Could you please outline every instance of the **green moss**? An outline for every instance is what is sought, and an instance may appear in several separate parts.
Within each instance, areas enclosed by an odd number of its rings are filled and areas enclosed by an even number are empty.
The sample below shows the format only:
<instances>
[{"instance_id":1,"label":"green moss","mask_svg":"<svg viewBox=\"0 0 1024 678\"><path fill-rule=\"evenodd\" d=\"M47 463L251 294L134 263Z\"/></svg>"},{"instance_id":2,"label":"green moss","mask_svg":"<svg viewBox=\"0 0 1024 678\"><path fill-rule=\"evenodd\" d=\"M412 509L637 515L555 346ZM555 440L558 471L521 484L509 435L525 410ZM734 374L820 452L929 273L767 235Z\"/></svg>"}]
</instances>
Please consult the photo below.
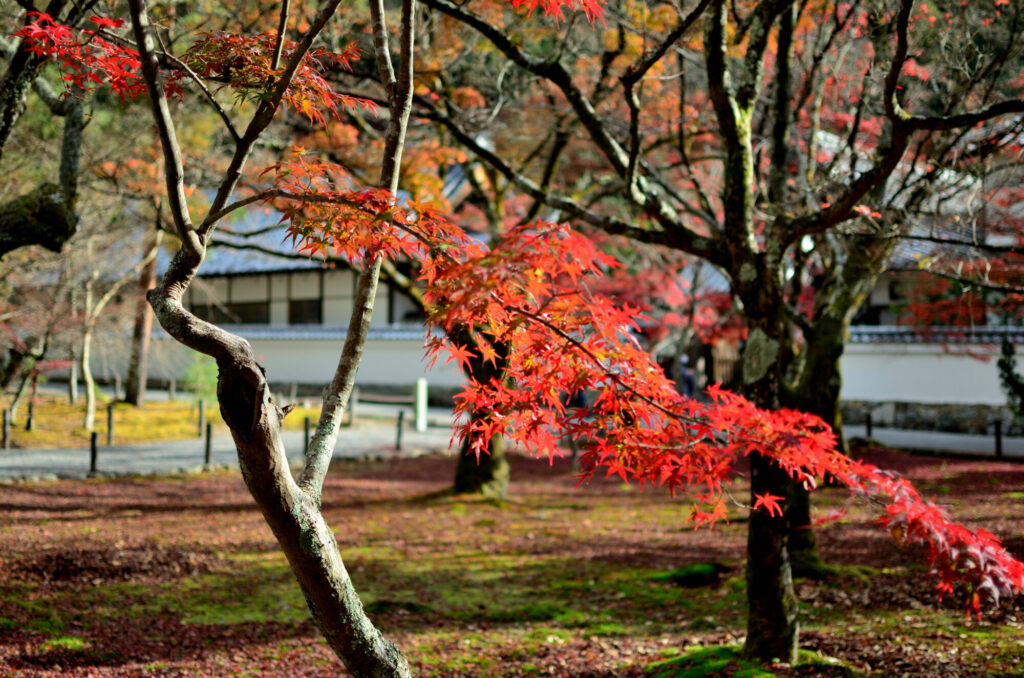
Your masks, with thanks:
<instances>
[{"instance_id":1,"label":"green moss","mask_svg":"<svg viewBox=\"0 0 1024 678\"><path fill-rule=\"evenodd\" d=\"M709 646L690 650L678 657L649 664L644 671L652 678L706 678L710 676L729 675L735 678L771 678L777 674L763 670L758 664L742 658L738 651L730 647L720 646Z\"/></svg>"},{"instance_id":2,"label":"green moss","mask_svg":"<svg viewBox=\"0 0 1024 678\"><path fill-rule=\"evenodd\" d=\"M738 646L708 646L692 648L680 656L652 663L645 668L645 672L652 678L704 678L722 676L729 676L735 678L771 678L778 675L767 667L743 657ZM815 675L839 678L854 678L860 674L837 660L806 651L800 650L798 662L794 667L798 675Z\"/></svg>"},{"instance_id":3,"label":"green moss","mask_svg":"<svg viewBox=\"0 0 1024 678\"><path fill-rule=\"evenodd\" d=\"M57 649L63 649L77 651L83 650L87 645L87 641L82 638L74 636L60 636L46 641L41 647L45 650L50 651Z\"/></svg>"},{"instance_id":4,"label":"green moss","mask_svg":"<svg viewBox=\"0 0 1024 678\"><path fill-rule=\"evenodd\" d=\"M586 630L585 636L621 636L629 634L629 630L621 624L613 622L605 622L592 625Z\"/></svg>"}]
</instances>

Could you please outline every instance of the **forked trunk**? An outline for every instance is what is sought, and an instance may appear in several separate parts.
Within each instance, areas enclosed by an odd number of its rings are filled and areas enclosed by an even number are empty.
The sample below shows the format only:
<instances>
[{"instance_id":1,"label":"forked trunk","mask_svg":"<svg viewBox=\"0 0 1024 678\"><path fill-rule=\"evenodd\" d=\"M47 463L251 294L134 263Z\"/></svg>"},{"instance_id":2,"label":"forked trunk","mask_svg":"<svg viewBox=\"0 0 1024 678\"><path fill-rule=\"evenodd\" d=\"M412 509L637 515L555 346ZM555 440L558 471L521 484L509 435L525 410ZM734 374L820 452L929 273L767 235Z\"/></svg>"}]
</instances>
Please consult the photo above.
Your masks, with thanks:
<instances>
[{"instance_id":1,"label":"forked trunk","mask_svg":"<svg viewBox=\"0 0 1024 678\"><path fill-rule=\"evenodd\" d=\"M283 416L281 410L276 406L258 365L250 359L239 364L219 365L218 397L225 422L229 425L237 448L241 471L249 490L287 557L299 583L313 617L332 649L341 657L349 671L357 677L405 678L411 675L407 661L395 645L383 637L366 615L341 557L333 532L324 519L316 498L301 489L293 479L279 434Z\"/></svg>"}]
</instances>

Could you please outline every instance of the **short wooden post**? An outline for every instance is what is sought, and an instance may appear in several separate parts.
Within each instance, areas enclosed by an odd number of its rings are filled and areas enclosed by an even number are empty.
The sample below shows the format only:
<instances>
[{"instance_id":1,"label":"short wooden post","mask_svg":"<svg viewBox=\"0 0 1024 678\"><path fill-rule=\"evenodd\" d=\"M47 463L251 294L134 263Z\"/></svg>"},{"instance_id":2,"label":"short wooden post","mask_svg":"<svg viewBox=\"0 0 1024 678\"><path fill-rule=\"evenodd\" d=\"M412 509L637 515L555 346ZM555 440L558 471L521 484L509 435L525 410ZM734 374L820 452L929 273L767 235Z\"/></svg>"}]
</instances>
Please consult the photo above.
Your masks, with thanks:
<instances>
[{"instance_id":1,"label":"short wooden post","mask_svg":"<svg viewBox=\"0 0 1024 678\"><path fill-rule=\"evenodd\" d=\"M870 439L872 436L872 431L873 425L872 418L872 414L870 411L866 413L865 424L866 434L866 438Z\"/></svg>"},{"instance_id":2,"label":"short wooden post","mask_svg":"<svg viewBox=\"0 0 1024 678\"><path fill-rule=\"evenodd\" d=\"M293 382L290 387L289 399L288 402L291 403L296 403L298 399L297 396L297 383Z\"/></svg>"},{"instance_id":3,"label":"short wooden post","mask_svg":"<svg viewBox=\"0 0 1024 678\"><path fill-rule=\"evenodd\" d=\"M90 437L90 458L89 475L94 475L97 473L98 451L98 433L92 430Z\"/></svg>"},{"instance_id":4,"label":"short wooden post","mask_svg":"<svg viewBox=\"0 0 1024 678\"><path fill-rule=\"evenodd\" d=\"M3 449L10 449L11 440L10 431L10 426L11 418L9 409L4 409L2 416L2 445Z\"/></svg>"},{"instance_id":5,"label":"short wooden post","mask_svg":"<svg viewBox=\"0 0 1024 678\"><path fill-rule=\"evenodd\" d=\"M198 428L197 437L202 437L203 435L206 422L205 405L205 401L201 398L198 402Z\"/></svg>"},{"instance_id":6,"label":"short wooden post","mask_svg":"<svg viewBox=\"0 0 1024 678\"><path fill-rule=\"evenodd\" d=\"M398 413L397 425L396 430L396 451L402 451L401 442L403 425L404 415L404 410L400 410Z\"/></svg>"},{"instance_id":7,"label":"short wooden post","mask_svg":"<svg viewBox=\"0 0 1024 678\"><path fill-rule=\"evenodd\" d=\"M28 412L25 431L34 431L34 407L38 394L38 387L39 373L34 371L32 378L30 397L28 405Z\"/></svg>"},{"instance_id":8,"label":"short wooden post","mask_svg":"<svg viewBox=\"0 0 1024 678\"><path fill-rule=\"evenodd\" d=\"M108 403L107 408L107 445L108 447L113 445L114 429L114 403Z\"/></svg>"},{"instance_id":9,"label":"short wooden post","mask_svg":"<svg viewBox=\"0 0 1024 678\"><path fill-rule=\"evenodd\" d=\"M428 383L426 378L420 378L416 380L414 391L414 402L415 430L418 432L425 432L427 428Z\"/></svg>"},{"instance_id":10,"label":"short wooden post","mask_svg":"<svg viewBox=\"0 0 1024 678\"><path fill-rule=\"evenodd\" d=\"M211 466L212 454L212 423L207 421L205 428L205 440L204 463L204 469L208 470Z\"/></svg>"},{"instance_id":11,"label":"short wooden post","mask_svg":"<svg viewBox=\"0 0 1024 678\"><path fill-rule=\"evenodd\" d=\"M994 422L995 446L995 454L996 458L1001 459L1003 455L1002 424L1002 420L997 418Z\"/></svg>"},{"instance_id":12,"label":"short wooden post","mask_svg":"<svg viewBox=\"0 0 1024 678\"><path fill-rule=\"evenodd\" d=\"M173 402L176 398L176 380L170 377L168 387L168 400Z\"/></svg>"},{"instance_id":13,"label":"short wooden post","mask_svg":"<svg viewBox=\"0 0 1024 678\"><path fill-rule=\"evenodd\" d=\"M310 438L310 429L311 419L307 416L304 420L304 435L303 450L304 454L308 452L309 448Z\"/></svg>"}]
</instances>

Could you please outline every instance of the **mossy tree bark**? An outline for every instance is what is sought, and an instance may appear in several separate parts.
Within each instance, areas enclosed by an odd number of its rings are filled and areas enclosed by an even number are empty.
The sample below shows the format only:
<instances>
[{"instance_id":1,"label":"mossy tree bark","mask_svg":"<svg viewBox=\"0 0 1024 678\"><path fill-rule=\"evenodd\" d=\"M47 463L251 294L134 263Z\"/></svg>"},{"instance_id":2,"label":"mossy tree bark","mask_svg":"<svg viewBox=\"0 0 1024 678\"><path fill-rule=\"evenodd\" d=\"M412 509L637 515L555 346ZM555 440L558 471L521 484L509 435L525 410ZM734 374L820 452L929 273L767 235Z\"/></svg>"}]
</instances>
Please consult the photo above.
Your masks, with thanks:
<instances>
[{"instance_id":1,"label":"mossy tree bark","mask_svg":"<svg viewBox=\"0 0 1024 678\"><path fill-rule=\"evenodd\" d=\"M75 210L82 132L86 123L81 99L76 96L61 97L38 73L45 59L29 50L29 45L23 41L2 55L7 59L7 67L0 81L0 159L15 127L26 108L28 90L33 88L53 115L65 118L58 183L43 183L33 190L0 205L0 256L20 247L37 244L57 253L74 233L77 225ZM65 25L74 26L90 13L97 4L95 0L71 3L64 0L51 0L42 11ZM26 14L24 22L35 20Z\"/></svg>"}]
</instances>

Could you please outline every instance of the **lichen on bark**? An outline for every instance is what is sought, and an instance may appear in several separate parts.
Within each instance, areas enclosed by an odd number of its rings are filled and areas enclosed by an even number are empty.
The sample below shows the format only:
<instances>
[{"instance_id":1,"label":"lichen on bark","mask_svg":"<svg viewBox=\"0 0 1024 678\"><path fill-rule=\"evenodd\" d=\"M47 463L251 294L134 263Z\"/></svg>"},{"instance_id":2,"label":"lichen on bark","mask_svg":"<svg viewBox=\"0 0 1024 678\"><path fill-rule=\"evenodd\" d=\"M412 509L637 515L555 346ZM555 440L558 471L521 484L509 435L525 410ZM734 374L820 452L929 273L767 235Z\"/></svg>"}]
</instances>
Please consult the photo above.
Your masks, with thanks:
<instances>
[{"instance_id":1,"label":"lichen on bark","mask_svg":"<svg viewBox=\"0 0 1024 678\"><path fill-rule=\"evenodd\" d=\"M778 358L780 345L779 341L771 338L760 328L756 328L749 333L742 360L743 374L743 383L748 385L756 382L763 378Z\"/></svg>"}]
</instances>

